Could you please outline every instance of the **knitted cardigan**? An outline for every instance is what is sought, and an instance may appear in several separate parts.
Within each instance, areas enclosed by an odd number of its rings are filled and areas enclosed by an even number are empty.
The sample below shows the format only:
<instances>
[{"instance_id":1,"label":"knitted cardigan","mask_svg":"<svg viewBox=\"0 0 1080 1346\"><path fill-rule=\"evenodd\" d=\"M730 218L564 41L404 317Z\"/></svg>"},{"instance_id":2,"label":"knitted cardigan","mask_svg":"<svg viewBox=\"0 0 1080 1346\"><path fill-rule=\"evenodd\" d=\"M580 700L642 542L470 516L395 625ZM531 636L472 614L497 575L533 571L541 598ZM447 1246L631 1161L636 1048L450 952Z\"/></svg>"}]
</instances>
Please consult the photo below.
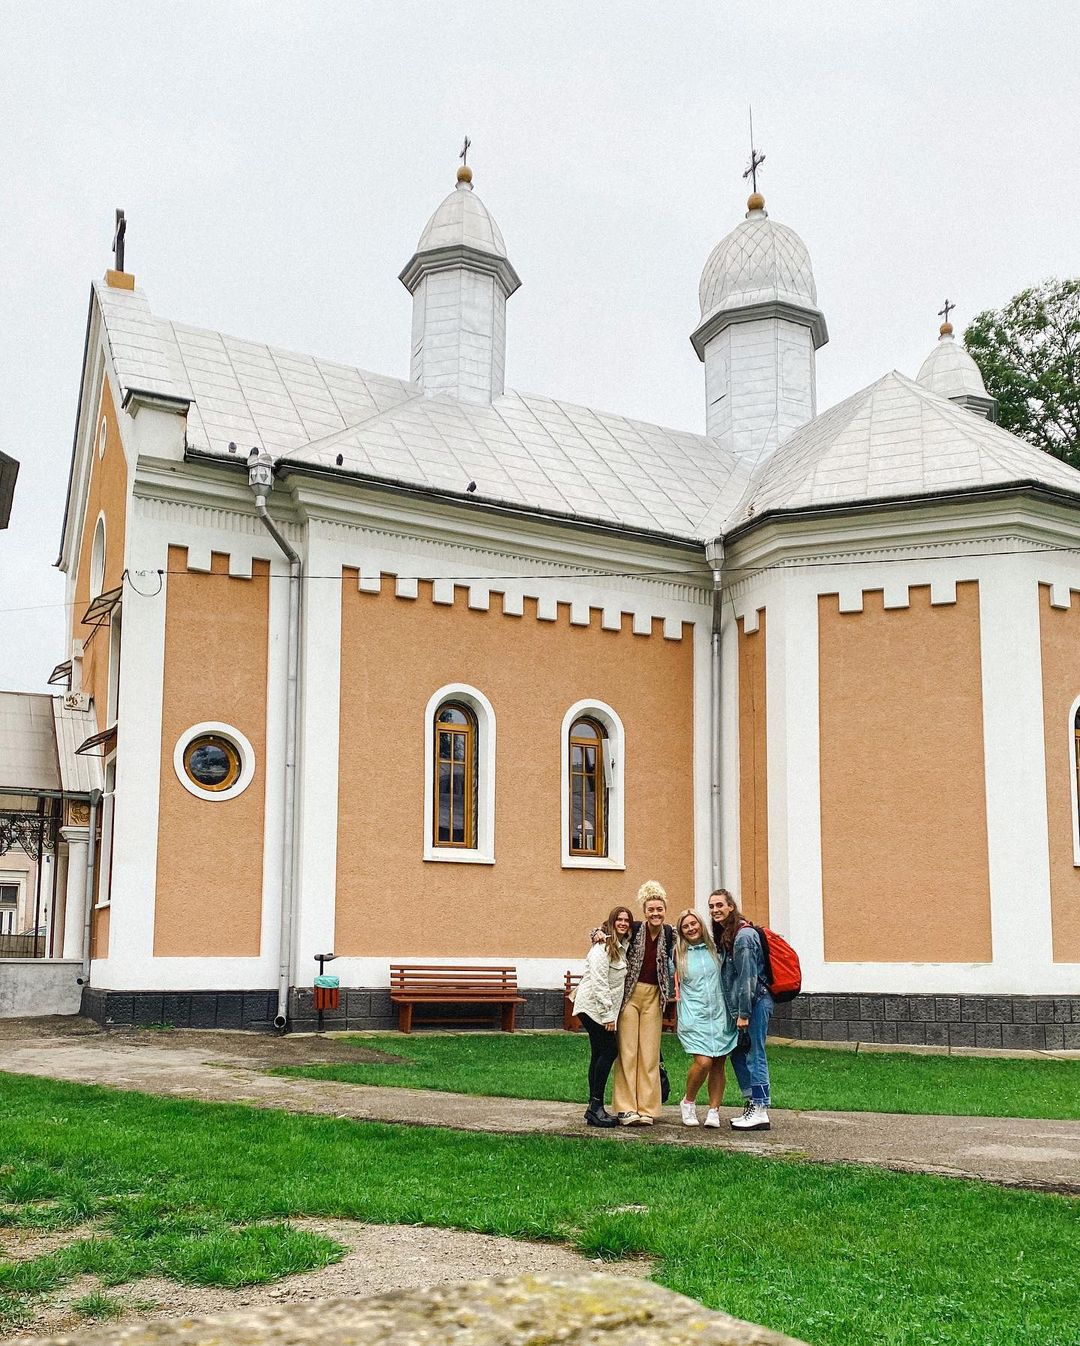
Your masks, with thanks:
<instances>
[{"instance_id":1,"label":"knitted cardigan","mask_svg":"<svg viewBox=\"0 0 1080 1346\"><path fill-rule=\"evenodd\" d=\"M661 928L657 937L656 961L661 1014L674 995L674 984L671 971L673 964L675 945L675 933L673 927L665 923ZM635 922L626 955L627 967L623 1004L627 1004L638 982L643 964L646 940L646 922Z\"/></svg>"}]
</instances>

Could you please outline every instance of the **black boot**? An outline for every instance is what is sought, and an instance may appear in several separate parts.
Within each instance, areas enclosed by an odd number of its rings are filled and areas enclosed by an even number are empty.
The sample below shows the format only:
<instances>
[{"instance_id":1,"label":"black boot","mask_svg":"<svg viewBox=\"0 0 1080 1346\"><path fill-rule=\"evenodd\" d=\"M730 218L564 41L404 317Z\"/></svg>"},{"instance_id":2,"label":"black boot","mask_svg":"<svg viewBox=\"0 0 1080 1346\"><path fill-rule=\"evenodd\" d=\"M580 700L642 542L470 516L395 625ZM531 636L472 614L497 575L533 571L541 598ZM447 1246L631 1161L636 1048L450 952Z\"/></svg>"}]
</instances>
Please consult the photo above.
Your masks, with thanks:
<instances>
[{"instance_id":1,"label":"black boot","mask_svg":"<svg viewBox=\"0 0 1080 1346\"><path fill-rule=\"evenodd\" d=\"M605 1128L615 1127L619 1125L617 1118L613 1117L605 1110L602 1098L591 1098L584 1119L588 1125Z\"/></svg>"}]
</instances>

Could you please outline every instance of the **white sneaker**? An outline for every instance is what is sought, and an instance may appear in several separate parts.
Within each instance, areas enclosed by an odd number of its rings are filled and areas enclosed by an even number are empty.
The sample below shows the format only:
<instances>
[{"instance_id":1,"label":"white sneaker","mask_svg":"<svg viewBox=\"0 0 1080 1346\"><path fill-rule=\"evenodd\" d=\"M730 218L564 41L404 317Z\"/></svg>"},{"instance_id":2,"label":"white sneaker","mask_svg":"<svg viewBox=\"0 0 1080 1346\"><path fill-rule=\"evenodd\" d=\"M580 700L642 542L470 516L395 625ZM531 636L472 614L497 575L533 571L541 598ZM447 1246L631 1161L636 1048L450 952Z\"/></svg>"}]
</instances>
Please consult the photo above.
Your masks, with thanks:
<instances>
[{"instance_id":1,"label":"white sneaker","mask_svg":"<svg viewBox=\"0 0 1080 1346\"><path fill-rule=\"evenodd\" d=\"M635 1111L619 1112L617 1116L619 1124L623 1126L628 1126L636 1124L639 1120L639 1116Z\"/></svg>"},{"instance_id":2,"label":"white sneaker","mask_svg":"<svg viewBox=\"0 0 1080 1346\"><path fill-rule=\"evenodd\" d=\"M653 1126L655 1121L653 1116L649 1114L639 1114L635 1114L634 1125Z\"/></svg>"},{"instance_id":3,"label":"white sneaker","mask_svg":"<svg viewBox=\"0 0 1080 1346\"><path fill-rule=\"evenodd\" d=\"M699 1123L696 1111L696 1106L694 1102L683 1099L680 1104L682 1124L687 1127L697 1127Z\"/></svg>"},{"instance_id":4,"label":"white sneaker","mask_svg":"<svg viewBox=\"0 0 1080 1346\"><path fill-rule=\"evenodd\" d=\"M714 1109L710 1108L707 1112L706 1118L703 1125L707 1128L719 1128L721 1123L718 1109Z\"/></svg>"},{"instance_id":5,"label":"white sneaker","mask_svg":"<svg viewBox=\"0 0 1080 1346\"><path fill-rule=\"evenodd\" d=\"M733 1129L741 1131L770 1131L770 1123L767 1109L764 1105L749 1103L741 1116L730 1119L730 1125Z\"/></svg>"}]
</instances>

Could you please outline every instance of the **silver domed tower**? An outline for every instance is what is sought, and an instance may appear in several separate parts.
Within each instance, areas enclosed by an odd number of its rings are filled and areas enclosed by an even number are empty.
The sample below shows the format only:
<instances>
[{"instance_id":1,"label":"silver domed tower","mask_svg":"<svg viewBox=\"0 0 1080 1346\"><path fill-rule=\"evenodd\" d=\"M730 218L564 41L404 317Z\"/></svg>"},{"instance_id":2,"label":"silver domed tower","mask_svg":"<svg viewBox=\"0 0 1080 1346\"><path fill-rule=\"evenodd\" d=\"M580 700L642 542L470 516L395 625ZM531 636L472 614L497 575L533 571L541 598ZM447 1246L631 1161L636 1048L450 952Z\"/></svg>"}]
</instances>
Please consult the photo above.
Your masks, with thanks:
<instances>
[{"instance_id":1,"label":"silver domed tower","mask_svg":"<svg viewBox=\"0 0 1080 1346\"><path fill-rule=\"evenodd\" d=\"M704 267L699 288L701 322L690 338L706 368L707 434L721 440L726 448L753 464L770 454L784 438L816 415L815 351L829 340L824 316L817 306L816 288L808 251L794 230L770 220L760 192L749 196L746 218L714 248Z\"/></svg>"},{"instance_id":2,"label":"silver domed tower","mask_svg":"<svg viewBox=\"0 0 1080 1346\"><path fill-rule=\"evenodd\" d=\"M953 324L947 320L941 325L938 343L920 367L916 380L918 384L992 421L997 419L997 400L988 394L978 365L962 344L955 343Z\"/></svg>"},{"instance_id":3,"label":"silver domed tower","mask_svg":"<svg viewBox=\"0 0 1080 1346\"><path fill-rule=\"evenodd\" d=\"M410 377L429 395L445 393L473 403L489 403L504 392L505 338L505 301L522 283L507 257L502 233L479 197L472 191L472 169L464 165L457 170L457 187L445 198L422 231L415 253L398 277L413 296L412 351Z\"/></svg>"}]
</instances>

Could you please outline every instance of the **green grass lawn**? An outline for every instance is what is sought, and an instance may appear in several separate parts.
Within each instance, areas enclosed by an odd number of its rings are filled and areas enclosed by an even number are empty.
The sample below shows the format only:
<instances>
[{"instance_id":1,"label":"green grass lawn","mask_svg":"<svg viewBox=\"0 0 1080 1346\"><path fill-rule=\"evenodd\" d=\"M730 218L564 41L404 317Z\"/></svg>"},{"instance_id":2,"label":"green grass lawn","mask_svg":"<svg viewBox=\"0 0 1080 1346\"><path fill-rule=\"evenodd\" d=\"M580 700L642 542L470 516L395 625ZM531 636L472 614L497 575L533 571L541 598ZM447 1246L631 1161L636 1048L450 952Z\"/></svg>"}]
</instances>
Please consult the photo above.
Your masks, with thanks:
<instances>
[{"instance_id":1,"label":"green grass lawn","mask_svg":"<svg viewBox=\"0 0 1080 1346\"><path fill-rule=\"evenodd\" d=\"M776 1046L768 1052L775 1105L780 1108L1059 1119L1080 1119L1080 1060L1022 1060L820 1050ZM588 1043L584 1035L552 1034L367 1034L354 1043L407 1058L404 1064L339 1064L280 1068L276 1073L365 1084L382 1084L474 1094L565 1101L585 1101ZM675 1100L683 1094L687 1058L674 1035L665 1035L663 1050ZM730 1068L725 1102L742 1104Z\"/></svg>"},{"instance_id":2,"label":"green grass lawn","mask_svg":"<svg viewBox=\"0 0 1080 1346\"><path fill-rule=\"evenodd\" d=\"M152 1268L176 1279L223 1285L268 1279L339 1256L336 1245L288 1227L289 1218L316 1216L431 1225L529 1238L565 1240L591 1256L647 1254L656 1259L655 1279L705 1303L801 1337L815 1346L1076 1346L1080 1294L1080 1203L1072 1199L927 1176L779 1161L686 1146L602 1144L566 1138L494 1136L302 1116L230 1105L197 1103L0 1074L0 1222L57 1226L98 1221L101 1233L34 1261L0 1265L0 1296L10 1326L31 1311L35 1294L91 1270L109 1287Z\"/></svg>"}]
</instances>

